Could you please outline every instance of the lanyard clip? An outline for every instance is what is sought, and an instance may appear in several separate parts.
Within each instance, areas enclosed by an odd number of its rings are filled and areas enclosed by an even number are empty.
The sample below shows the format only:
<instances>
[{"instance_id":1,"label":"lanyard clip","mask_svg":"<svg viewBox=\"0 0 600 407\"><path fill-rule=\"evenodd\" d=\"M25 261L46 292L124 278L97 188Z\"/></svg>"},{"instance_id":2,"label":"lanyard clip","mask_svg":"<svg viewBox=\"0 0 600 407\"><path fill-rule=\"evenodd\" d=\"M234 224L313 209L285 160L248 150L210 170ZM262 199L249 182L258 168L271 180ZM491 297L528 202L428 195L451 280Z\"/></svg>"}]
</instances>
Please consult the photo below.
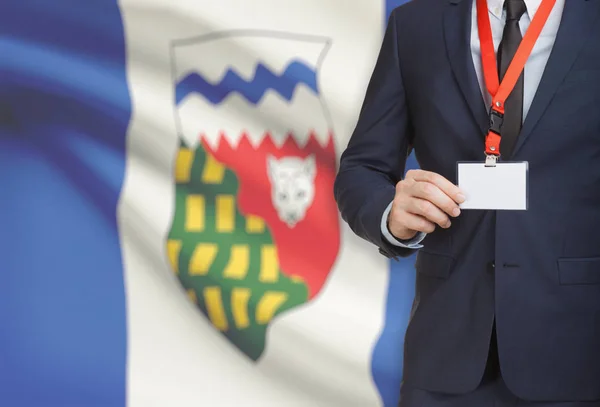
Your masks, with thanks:
<instances>
[{"instance_id":1,"label":"lanyard clip","mask_svg":"<svg viewBox=\"0 0 600 407\"><path fill-rule=\"evenodd\" d=\"M496 167L498 156L489 154L486 154L485 167Z\"/></svg>"},{"instance_id":2,"label":"lanyard clip","mask_svg":"<svg viewBox=\"0 0 600 407\"><path fill-rule=\"evenodd\" d=\"M495 166L497 158L500 154L501 128L503 123L504 115L503 113L492 108L489 115L489 124L488 133L485 140L486 166ZM490 156L494 156L493 160Z\"/></svg>"},{"instance_id":3,"label":"lanyard clip","mask_svg":"<svg viewBox=\"0 0 600 407\"><path fill-rule=\"evenodd\" d=\"M489 128L488 130L493 132L499 135L501 134L501 129L503 122L504 114L492 108L490 111L489 120Z\"/></svg>"}]
</instances>

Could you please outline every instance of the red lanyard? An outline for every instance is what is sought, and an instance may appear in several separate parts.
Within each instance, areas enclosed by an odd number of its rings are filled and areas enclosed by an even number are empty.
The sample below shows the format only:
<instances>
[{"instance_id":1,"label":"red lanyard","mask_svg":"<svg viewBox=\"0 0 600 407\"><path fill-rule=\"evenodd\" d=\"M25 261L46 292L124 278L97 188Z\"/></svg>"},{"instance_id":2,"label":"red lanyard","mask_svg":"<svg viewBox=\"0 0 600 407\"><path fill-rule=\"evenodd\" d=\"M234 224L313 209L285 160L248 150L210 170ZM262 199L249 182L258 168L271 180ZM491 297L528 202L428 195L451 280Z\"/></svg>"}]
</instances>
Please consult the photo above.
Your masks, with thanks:
<instances>
[{"instance_id":1,"label":"red lanyard","mask_svg":"<svg viewBox=\"0 0 600 407\"><path fill-rule=\"evenodd\" d=\"M487 0L477 0L477 17L483 69L487 89L492 97L492 106L490 112L490 126L486 139L486 156L500 156L500 142L501 138L500 131L504 114L504 103L514 88L520 76L536 42L557 0L543 0L520 44L515 55L512 60L501 83L499 83L499 78L487 3Z\"/></svg>"}]
</instances>

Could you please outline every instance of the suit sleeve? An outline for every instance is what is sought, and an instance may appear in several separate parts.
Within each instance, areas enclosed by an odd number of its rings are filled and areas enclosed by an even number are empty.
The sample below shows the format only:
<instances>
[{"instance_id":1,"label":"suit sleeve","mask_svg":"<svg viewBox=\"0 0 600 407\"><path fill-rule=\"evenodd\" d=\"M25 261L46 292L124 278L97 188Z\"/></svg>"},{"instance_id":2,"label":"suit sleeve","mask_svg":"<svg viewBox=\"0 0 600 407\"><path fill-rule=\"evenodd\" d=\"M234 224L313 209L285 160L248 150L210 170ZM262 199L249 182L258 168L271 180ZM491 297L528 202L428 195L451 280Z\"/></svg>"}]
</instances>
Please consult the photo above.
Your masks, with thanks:
<instances>
[{"instance_id":1,"label":"suit sleeve","mask_svg":"<svg viewBox=\"0 0 600 407\"><path fill-rule=\"evenodd\" d=\"M358 236L376 245L381 253L392 258L409 256L414 250L393 245L384 238L381 229L382 216L395 195L395 185L402 178L409 149L409 142L411 129L398 56L395 10L390 17L377 61L368 86L357 124L346 149L342 155L334 187L335 198L342 217Z\"/></svg>"}]
</instances>

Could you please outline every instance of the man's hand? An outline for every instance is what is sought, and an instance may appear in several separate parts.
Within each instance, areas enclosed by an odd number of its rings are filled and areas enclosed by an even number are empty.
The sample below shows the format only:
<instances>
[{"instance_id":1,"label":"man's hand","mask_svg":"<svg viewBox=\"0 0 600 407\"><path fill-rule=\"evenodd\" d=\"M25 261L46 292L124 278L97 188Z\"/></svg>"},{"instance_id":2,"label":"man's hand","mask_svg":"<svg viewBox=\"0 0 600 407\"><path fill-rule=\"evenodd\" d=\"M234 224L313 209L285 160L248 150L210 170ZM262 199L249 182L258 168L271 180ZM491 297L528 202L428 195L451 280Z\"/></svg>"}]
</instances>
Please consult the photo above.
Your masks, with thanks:
<instances>
[{"instance_id":1,"label":"man's hand","mask_svg":"<svg viewBox=\"0 0 600 407\"><path fill-rule=\"evenodd\" d=\"M388 220L388 226L391 233L399 240L408 240L412 238L419 232L432 233L437 225L443 228L449 228L451 224L450 217L456 217L461 213L458 204L464 202L465 197L458 187L440 175L432 172L420 170L409 170L404 180L398 182L394 199Z\"/></svg>"}]
</instances>

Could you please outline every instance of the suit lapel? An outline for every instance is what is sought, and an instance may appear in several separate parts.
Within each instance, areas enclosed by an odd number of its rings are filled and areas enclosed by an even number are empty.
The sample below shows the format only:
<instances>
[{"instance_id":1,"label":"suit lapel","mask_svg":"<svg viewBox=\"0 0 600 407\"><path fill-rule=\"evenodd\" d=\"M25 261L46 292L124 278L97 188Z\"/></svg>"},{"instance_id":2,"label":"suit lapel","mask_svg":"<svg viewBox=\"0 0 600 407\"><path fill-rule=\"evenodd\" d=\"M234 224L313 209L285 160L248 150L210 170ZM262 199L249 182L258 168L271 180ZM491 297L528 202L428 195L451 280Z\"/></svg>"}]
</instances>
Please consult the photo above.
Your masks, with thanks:
<instances>
[{"instance_id":1,"label":"suit lapel","mask_svg":"<svg viewBox=\"0 0 600 407\"><path fill-rule=\"evenodd\" d=\"M481 129L482 138L487 131L488 119L488 115L481 92L480 87L474 67L470 46L471 30L471 18L472 0L450 0L444 11L444 35L446 48L449 60L456 80L467 103L474 119Z\"/></svg>"},{"instance_id":2,"label":"suit lapel","mask_svg":"<svg viewBox=\"0 0 600 407\"><path fill-rule=\"evenodd\" d=\"M599 0L566 0L560 25L554 45L530 109L526 118L512 156L517 153L531 133L535 126L539 121L556 92L575 61L598 14L600 2Z\"/></svg>"}]
</instances>

